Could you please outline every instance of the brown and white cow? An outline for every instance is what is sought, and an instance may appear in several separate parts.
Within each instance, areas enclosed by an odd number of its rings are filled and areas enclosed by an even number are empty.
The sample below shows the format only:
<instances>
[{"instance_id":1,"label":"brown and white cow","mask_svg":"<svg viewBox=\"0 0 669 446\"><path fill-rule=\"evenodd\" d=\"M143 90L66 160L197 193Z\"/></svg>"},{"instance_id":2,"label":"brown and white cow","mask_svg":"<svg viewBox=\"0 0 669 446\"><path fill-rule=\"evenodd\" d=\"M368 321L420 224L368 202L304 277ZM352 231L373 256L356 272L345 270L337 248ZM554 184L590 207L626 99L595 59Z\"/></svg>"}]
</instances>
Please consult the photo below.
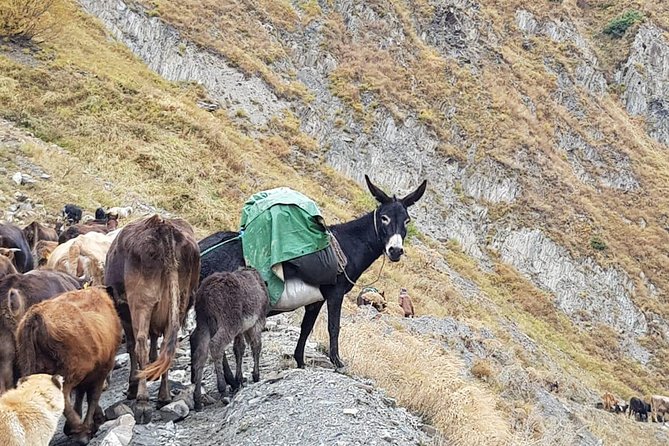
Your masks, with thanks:
<instances>
[{"instance_id":1,"label":"brown and white cow","mask_svg":"<svg viewBox=\"0 0 669 446\"><path fill-rule=\"evenodd\" d=\"M69 273L76 277L82 282L87 281L94 285L104 285L104 267L107 253L110 248L112 243L118 232L115 231L108 234L103 234L95 232L91 232L79 236L57 246L53 251L49 257L46 264L46 268Z\"/></svg>"},{"instance_id":2,"label":"brown and white cow","mask_svg":"<svg viewBox=\"0 0 669 446\"><path fill-rule=\"evenodd\" d=\"M121 318L131 359L128 398L137 400L134 410L137 423L149 423L152 411L149 406L146 380L155 380L162 376L158 399L161 404L171 401L168 385L167 374L176 351L177 335L199 280L200 260L199 249L192 227L183 219L166 219L155 216L132 222L121 229L108 252L105 270L105 281L109 288ZM164 335L159 357L157 353L157 340L160 335ZM150 353L147 347L149 337L151 341Z\"/></svg>"},{"instance_id":3,"label":"brown and white cow","mask_svg":"<svg viewBox=\"0 0 669 446\"><path fill-rule=\"evenodd\" d=\"M612 411L614 407L617 402L617 400L614 395L608 392L607 392L602 396L603 408L603 409L608 411Z\"/></svg>"}]
</instances>

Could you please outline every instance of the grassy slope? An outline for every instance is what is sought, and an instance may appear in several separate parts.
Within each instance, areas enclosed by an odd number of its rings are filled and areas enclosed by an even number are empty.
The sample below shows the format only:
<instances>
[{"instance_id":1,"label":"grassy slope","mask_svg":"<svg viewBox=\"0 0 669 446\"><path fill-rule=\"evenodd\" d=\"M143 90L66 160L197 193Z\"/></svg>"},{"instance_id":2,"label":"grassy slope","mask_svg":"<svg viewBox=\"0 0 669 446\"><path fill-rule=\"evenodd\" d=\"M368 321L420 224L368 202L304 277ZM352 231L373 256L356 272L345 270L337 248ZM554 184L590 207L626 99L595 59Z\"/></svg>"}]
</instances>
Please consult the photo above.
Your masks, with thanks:
<instances>
[{"instance_id":1,"label":"grassy slope","mask_svg":"<svg viewBox=\"0 0 669 446\"><path fill-rule=\"evenodd\" d=\"M52 182L38 185L36 192L53 212L65 201L76 201L88 207L122 204L138 198L188 218L202 234L236 226L242 201L253 191L288 183L318 200L330 222L345 219L370 207L363 190L326 168L304 175L283 163L286 148L299 133L287 124L269 140L255 141L243 135L224 113L206 113L193 105L200 92L192 85L173 85L152 74L123 47L110 42L99 25L65 1L60 17L69 17L59 34L50 38L32 66L0 55L0 115L67 149L62 155L30 144L21 149L55 176ZM642 370L621 370L621 364L610 357L607 344L598 348L598 340L576 330L569 322L554 314L547 297L501 264L496 274L483 272L455 246L433 246L426 250L409 248L409 261L386 267L380 287L391 290L408 283L420 311L438 316L452 315L473 326L489 326L508 349L519 349L500 327L502 321L514 320L564 368L564 380L580 381L597 389L614 390L623 396L660 389ZM362 348L360 340L379 336L379 328L360 323L345 326L341 346L355 371L375 378L405 404L423 413L454 440L478 431L481 444L499 444L531 438L536 434L511 433L510 419L517 407L509 407L496 395L505 390L502 382L484 383L456 377L460 363L451 353L435 348L426 340L397 331L386 341L355 355ZM418 384L426 382L436 373L444 376L429 388L462 396L477 412L488 411L487 417L453 415L443 403L411 386L401 385L421 374ZM465 299L449 285L451 279L432 265L431 255L444 255L454 269L481 286L488 306ZM297 13L287 3L258 3L278 27L297 27L320 12L307 2ZM104 192L101 187L86 187L95 176L113 182L113 192ZM381 99L388 93L387 101L425 101L376 89ZM411 362L397 352L400 345L409 345L415 360ZM449 64L425 49L436 70ZM475 82L471 75L453 66L465 82ZM168 17L170 2L160 2L159 10ZM549 364L536 363L531 366L545 374ZM531 418L529 410L523 424L542 423ZM650 435L646 443L652 445L652 435L643 430L634 437ZM430 108L426 101L406 106ZM422 361L426 368L417 370L413 364ZM258 11L252 8L241 13L241 17ZM483 94L480 86L467 94ZM338 17L329 17L334 28ZM263 75L272 84L280 81ZM362 278L369 281L376 270ZM665 160L656 153L661 167ZM282 6L277 13L272 5Z\"/></svg>"}]
</instances>

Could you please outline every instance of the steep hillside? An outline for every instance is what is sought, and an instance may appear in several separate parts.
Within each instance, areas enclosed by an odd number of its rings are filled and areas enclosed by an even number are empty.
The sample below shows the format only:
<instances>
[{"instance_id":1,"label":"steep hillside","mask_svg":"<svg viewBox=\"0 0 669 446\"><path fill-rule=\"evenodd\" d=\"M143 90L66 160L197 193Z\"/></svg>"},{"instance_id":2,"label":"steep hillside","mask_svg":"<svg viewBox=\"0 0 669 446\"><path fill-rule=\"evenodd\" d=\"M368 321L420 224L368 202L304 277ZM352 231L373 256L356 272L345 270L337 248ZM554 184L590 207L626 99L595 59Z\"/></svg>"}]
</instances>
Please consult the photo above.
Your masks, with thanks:
<instances>
[{"instance_id":1,"label":"steep hillside","mask_svg":"<svg viewBox=\"0 0 669 446\"><path fill-rule=\"evenodd\" d=\"M242 201L254 191L287 184L317 199L330 223L345 220L374 206L359 184L365 172L389 191L405 193L426 177L430 182L426 198L417 206L407 258L399 265L385 265L379 284L393 299L400 286L408 287L421 318L409 322L392 316L367 320L349 303L350 318L343 323L341 347L352 372L374 379L402 404L422 415L455 444L597 444L597 437L612 445L622 436L657 445L668 439L658 424L639 424L592 408L604 390L623 398L655 392L669 394L669 313L666 244L669 240L664 185L669 174L669 37L669 7L662 2L592 1L539 2L444 0L308 1L116 0L60 0L52 12L58 27L32 46L6 40L0 48L0 116L60 148L17 138L0 157L6 170L0 189L13 197L10 175L28 162L52 176L24 192L51 214L69 200L87 206L133 204L185 216L201 234L237 226ZM559 394L547 393L546 382L559 380ZM375 280L379 263L360 282Z\"/></svg>"}]
</instances>

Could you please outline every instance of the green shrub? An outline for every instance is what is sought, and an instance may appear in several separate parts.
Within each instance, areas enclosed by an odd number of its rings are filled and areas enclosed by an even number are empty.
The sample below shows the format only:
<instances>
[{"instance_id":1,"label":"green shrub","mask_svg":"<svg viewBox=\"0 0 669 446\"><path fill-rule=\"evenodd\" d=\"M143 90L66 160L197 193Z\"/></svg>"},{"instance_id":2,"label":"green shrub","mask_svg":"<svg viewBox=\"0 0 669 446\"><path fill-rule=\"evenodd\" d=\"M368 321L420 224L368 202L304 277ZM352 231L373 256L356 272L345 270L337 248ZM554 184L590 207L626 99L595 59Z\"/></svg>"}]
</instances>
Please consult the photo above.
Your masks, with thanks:
<instances>
[{"instance_id":1,"label":"green shrub","mask_svg":"<svg viewBox=\"0 0 669 446\"><path fill-rule=\"evenodd\" d=\"M605 250L607 247L606 243L600 238L596 236L591 239L590 244L591 247L596 250L601 251Z\"/></svg>"},{"instance_id":2,"label":"green shrub","mask_svg":"<svg viewBox=\"0 0 669 446\"><path fill-rule=\"evenodd\" d=\"M615 38L621 38L625 33L629 27L643 20L643 15L639 12L634 10L630 10L611 20L606 26L603 31L606 34L610 35Z\"/></svg>"}]
</instances>

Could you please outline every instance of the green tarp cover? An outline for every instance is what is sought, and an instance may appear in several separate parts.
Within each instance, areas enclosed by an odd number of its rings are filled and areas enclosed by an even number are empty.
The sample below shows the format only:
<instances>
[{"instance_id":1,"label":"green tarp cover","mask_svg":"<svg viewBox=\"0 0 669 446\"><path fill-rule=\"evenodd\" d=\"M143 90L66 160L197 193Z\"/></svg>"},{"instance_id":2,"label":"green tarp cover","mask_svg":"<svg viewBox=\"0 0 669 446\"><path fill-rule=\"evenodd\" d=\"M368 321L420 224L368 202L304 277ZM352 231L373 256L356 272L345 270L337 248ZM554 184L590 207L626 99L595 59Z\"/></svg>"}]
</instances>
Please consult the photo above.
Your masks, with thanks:
<instances>
[{"instance_id":1,"label":"green tarp cover","mask_svg":"<svg viewBox=\"0 0 669 446\"><path fill-rule=\"evenodd\" d=\"M282 187L256 193L245 203L242 211L241 226L243 232L242 243L244 258L247 266L257 269L267 284L270 297L270 306L276 305L284 289L284 283L272 270L273 265L322 250L329 245L329 239L322 226L318 223L322 218L319 208L312 200L300 193L286 187Z\"/></svg>"}]
</instances>

